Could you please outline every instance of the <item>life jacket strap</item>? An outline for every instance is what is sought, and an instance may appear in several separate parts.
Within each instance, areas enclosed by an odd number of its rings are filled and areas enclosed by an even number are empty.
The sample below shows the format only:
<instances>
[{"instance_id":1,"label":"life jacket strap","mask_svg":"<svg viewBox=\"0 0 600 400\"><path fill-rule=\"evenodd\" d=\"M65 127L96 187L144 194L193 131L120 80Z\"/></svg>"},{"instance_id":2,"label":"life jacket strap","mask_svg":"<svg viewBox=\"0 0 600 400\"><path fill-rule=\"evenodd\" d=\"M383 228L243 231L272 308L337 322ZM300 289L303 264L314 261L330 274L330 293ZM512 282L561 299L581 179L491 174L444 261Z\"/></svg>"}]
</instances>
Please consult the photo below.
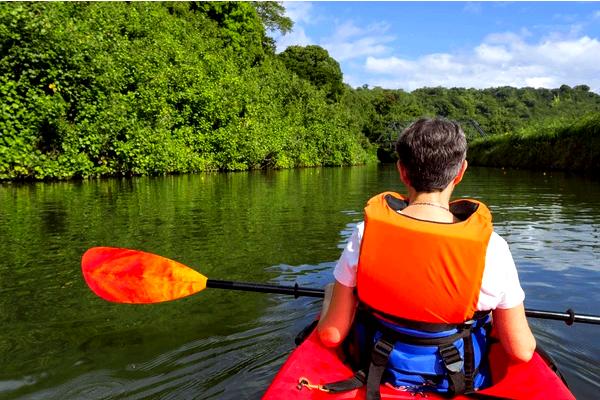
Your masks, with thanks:
<instances>
[{"instance_id":1,"label":"life jacket strap","mask_svg":"<svg viewBox=\"0 0 600 400\"><path fill-rule=\"evenodd\" d=\"M455 329L468 328L474 323L489 316L490 311L476 311L470 320L459 323L434 323L417 321L394 316L374 309L361 301L359 304L359 310L363 310L379 319L388 321L396 325L427 332L435 333Z\"/></svg>"},{"instance_id":2,"label":"life jacket strap","mask_svg":"<svg viewBox=\"0 0 600 400\"><path fill-rule=\"evenodd\" d=\"M440 346L454 342L460 339L463 339L471 335L471 327L461 328L457 332L447 336L432 338L418 337L396 331L388 327L381 323L378 323L377 328L384 335L386 339L392 342L400 342L413 345L434 346Z\"/></svg>"}]
</instances>

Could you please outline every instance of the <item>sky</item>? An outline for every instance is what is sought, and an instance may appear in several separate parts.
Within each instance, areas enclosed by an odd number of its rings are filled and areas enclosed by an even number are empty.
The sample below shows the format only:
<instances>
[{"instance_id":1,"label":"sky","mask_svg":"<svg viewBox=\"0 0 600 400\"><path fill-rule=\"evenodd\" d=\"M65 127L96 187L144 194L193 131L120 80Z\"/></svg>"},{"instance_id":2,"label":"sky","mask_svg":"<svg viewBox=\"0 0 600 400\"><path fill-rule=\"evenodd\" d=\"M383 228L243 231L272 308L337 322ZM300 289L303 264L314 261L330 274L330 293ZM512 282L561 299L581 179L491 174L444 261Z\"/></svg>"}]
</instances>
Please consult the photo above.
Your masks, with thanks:
<instances>
[{"instance_id":1,"label":"sky","mask_svg":"<svg viewBox=\"0 0 600 400\"><path fill-rule=\"evenodd\" d=\"M283 36L274 33L278 53L291 45L321 45L340 63L345 82L354 87L365 85L411 91L418 88L435 86L484 88L503 86L556 88L563 84L571 86L586 84L595 92L600 94L600 2L284 2L286 13L294 22L293 31Z\"/></svg>"}]
</instances>

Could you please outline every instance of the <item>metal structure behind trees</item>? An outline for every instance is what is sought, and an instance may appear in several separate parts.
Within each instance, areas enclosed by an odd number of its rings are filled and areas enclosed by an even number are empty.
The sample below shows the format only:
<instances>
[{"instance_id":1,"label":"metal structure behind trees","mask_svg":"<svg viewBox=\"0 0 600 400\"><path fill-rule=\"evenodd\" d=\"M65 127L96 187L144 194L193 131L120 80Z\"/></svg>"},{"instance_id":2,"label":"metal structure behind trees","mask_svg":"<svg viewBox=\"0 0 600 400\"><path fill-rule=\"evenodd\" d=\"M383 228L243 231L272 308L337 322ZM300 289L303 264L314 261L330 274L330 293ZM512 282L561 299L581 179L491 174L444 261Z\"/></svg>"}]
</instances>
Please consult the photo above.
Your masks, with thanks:
<instances>
[{"instance_id":1,"label":"metal structure behind trees","mask_svg":"<svg viewBox=\"0 0 600 400\"><path fill-rule=\"evenodd\" d=\"M377 138L375 142L378 146L377 153L378 159L382 162L395 162L397 159L394 146L400 134L414 121L410 120L411 121L392 121L387 124L383 133ZM487 135L478 123L478 122L472 119L465 119L463 120L454 120L462 126L468 141L469 140L479 137L486 137Z\"/></svg>"}]
</instances>

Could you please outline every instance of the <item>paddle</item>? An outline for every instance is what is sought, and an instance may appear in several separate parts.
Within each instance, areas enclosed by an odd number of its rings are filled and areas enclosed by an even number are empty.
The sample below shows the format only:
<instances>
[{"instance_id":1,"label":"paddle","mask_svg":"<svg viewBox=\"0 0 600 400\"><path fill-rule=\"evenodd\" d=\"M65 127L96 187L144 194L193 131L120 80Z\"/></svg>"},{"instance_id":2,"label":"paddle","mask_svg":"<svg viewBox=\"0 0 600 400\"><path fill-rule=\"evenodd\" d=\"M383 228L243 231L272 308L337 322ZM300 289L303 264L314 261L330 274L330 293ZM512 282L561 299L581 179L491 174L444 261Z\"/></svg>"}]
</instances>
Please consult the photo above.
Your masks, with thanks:
<instances>
[{"instance_id":1,"label":"paddle","mask_svg":"<svg viewBox=\"0 0 600 400\"><path fill-rule=\"evenodd\" d=\"M323 297L325 292L321 289L300 287L296 284L292 286L271 285L208 279L198 272L178 262L153 254L135 250L106 247L96 247L88 250L82 257L82 271L87 284L96 295L111 302L136 304L147 304L173 300L192 295L207 288L214 288L269 293L286 294L296 296ZM564 321L568 326L576 322L594 324L600 324L600 316L575 314L571 308L565 312L558 312L527 309L525 313L528 317Z\"/></svg>"}]
</instances>

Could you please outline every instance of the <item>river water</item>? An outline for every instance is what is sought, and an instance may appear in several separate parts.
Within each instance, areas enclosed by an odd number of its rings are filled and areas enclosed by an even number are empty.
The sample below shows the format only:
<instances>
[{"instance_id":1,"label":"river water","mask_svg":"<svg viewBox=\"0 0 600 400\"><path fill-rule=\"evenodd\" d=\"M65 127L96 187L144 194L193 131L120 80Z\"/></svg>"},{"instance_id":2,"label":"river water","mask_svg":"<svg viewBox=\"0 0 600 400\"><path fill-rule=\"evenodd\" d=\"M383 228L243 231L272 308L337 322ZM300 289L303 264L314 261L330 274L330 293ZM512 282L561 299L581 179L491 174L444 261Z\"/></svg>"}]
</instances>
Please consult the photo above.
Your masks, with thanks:
<instances>
[{"instance_id":1,"label":"river water","mask_svg":"<svg viewBox=\"0 0 600 400\"><path fill-rule=\"evenodd\" d=\"M80 271L80 258L85 250L94 246L128 247L156 253L192 266L210 278L284 284L296 282L304 286L322 286L332 280L331 270L354 225L362 218L362 207L369 197L383 190L399 190L397 175L391 165L261 172L224 173L60 183L1 184L0 188L0 399L243 399L258 399L292 348L294 335L314 318L319 309L319 300L211 289L179 301L143 306L112 304L95 297L84 284ZM572 306L578 313L600 314L600 182L572 175L479 168L471 168L455 194L485 201L492 211L496 230L509 242L526 292L526 307L562 311ZM557 362L577 398L594 399L600 394L600 327L530 319L536 337Z\"/></svg>"}]
</instances>

